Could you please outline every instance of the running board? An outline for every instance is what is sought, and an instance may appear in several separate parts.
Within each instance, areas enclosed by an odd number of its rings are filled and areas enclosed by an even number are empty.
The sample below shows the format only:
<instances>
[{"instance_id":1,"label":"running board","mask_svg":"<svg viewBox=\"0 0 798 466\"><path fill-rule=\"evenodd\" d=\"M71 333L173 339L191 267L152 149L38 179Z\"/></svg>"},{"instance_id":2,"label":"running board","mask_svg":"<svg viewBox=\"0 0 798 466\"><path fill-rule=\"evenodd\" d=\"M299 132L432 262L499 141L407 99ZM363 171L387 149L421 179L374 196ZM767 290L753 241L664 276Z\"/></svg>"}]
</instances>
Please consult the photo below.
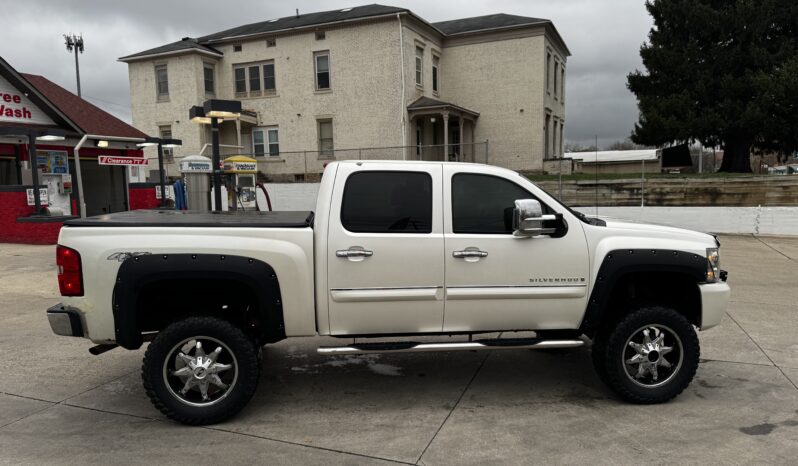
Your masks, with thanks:
<instances>
[{"instance_id":1,"label":"running board","mask_svg":"<svg viewBox=\"0 0 798 466\"><path fill-rule=\"evenodd\" d=\"M545 349L574 348L583 346L585 342L579 339L549 340L535 339L490 339L486 340L478 340L467 342L432 342L428 343L416 342L387 342L359 343L347 346L325 347L317 347L317 353L331 355L342 355L376 353L430 352L447 351L464 351L510 349Z\"/></svg>"}]
</instances>

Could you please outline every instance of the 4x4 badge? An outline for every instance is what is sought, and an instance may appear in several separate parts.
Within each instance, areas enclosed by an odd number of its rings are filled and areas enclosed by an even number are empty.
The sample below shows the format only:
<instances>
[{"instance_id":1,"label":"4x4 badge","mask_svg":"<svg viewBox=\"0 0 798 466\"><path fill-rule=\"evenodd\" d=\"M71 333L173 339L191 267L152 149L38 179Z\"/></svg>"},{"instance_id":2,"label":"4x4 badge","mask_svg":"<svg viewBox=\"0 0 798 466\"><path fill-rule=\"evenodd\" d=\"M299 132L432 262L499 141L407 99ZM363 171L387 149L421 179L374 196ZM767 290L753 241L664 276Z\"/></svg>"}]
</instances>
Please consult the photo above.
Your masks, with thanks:
<instances>
[{"instance_id":1,"label":"4x4 badge","mask_svg":"<svg viewBox=\"0 0 798 466\"><path fill-rule=\"evenodd\" d=\"M128 259L132 257L147 255L151 255L151 252L117 252L108 256L106 260L116 260L120 262L123 262Z\"/></svg>"}]
</instances>

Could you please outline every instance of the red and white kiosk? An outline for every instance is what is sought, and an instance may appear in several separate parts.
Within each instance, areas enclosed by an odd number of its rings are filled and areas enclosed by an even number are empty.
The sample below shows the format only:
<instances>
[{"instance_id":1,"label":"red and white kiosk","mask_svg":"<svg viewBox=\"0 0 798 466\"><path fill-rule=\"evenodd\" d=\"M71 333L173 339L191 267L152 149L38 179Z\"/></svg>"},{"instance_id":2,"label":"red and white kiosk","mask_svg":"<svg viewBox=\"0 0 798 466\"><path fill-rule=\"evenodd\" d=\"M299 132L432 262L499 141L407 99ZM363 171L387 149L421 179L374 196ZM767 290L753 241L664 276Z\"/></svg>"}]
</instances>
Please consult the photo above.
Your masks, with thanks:
<instances>
[{"instance_id":1,"label":"red and white kiosk","mask_svg":"<svg viewBox=\"0 0 798 466\"><path fill-rule=\"evenodd\" d=\"M140 167L147 163L138 144L144 143L147 135L41 76L19 73L0 57L0 242L54 244L62 223L69 218L144 208L154 208L160 204L155 197L154 183L129 183L131 167Z\"/></svg>"}]
</instances>

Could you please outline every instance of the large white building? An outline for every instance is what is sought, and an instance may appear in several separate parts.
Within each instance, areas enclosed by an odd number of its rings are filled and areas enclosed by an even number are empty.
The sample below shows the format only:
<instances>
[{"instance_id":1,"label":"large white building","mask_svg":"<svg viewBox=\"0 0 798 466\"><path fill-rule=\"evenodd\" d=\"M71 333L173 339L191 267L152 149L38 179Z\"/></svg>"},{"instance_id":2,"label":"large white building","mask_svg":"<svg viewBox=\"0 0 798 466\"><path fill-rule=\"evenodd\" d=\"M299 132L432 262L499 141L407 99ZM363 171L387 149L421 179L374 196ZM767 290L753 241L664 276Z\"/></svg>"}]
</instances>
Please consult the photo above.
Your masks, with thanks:
<instances>
[{"instance_id":1,"label":"large white building","mask_svg":"<svg viewBox=\"0 0 798 466\"><path fill-rule=\"evenodd\" d=\"M259 170L270 179L303 179L319 175L326 160L368 158L483 161L519 170L542 170L542 159L562 156L567 47L550 20L502 14L430 23L406 9L379 5L368 5L339 10L305 14L254 23L197 38L189 38L120 58L129 65L133 125L146 133L183 139L183 146L166 155L169 161L200 152L210 141L210 128L188 121L189 108L211 98L241 100L245 111L239 120L221 123L222 154L253 154L259 161ZM177 174L172 163L169 174Z\"/></svg>"}]
</instances>

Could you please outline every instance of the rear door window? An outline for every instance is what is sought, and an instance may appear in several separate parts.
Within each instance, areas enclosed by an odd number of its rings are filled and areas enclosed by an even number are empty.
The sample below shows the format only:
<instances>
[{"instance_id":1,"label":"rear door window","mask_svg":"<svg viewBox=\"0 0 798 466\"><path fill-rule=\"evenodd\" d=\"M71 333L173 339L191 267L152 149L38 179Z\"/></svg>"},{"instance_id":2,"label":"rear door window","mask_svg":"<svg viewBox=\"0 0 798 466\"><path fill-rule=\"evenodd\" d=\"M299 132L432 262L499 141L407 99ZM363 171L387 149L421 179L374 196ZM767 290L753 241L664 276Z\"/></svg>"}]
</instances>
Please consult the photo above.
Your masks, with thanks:
<instances>
[{"instance_id":1,"label":"rear door window","mask_svg":"<svg viewBox=\"0 0 798 466\"><path fill-rule=\"evenodd\" d=\"M341 213L341 223L348 231L360 233L432 233L432 179L429 174L417 172L365 171L350 175L344 189Z\"/></svg>"}]
</instances>

